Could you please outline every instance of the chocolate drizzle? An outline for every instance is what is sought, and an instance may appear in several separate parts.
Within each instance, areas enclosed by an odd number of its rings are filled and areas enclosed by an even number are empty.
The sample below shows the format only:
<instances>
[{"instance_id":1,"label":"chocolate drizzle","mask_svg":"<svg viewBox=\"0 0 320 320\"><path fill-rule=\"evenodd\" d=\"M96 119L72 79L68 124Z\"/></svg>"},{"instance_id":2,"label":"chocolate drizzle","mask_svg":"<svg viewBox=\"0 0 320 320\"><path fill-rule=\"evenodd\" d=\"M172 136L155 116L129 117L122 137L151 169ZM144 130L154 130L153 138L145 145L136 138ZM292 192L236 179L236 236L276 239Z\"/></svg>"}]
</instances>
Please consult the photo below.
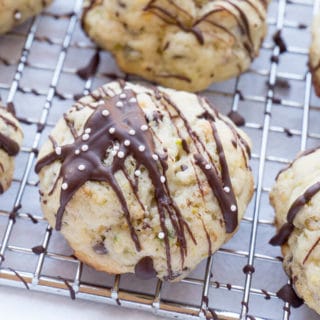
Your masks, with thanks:
<instances>
[{"instance_id":1,"label":"chocolate drizzle","mask_svg":"<svg viewBox=\"0 0 320 320\"><path fill-rule=\"evenodd\" d=\"M154 268L153 263L153 259L150 257L145 257L141 259L140 259L138 263L136 264L135 269L135 273L138 278L145 280L151 279L156 277L156 271Z\"/></svg>"},{"instance_id":2,"label":"chocolate drizzle","mask_svg":"<svg viewBox=\"0 0 320 320\"><path fill-rule=\"evenodd\" d=\"M295 218L298 213L313 197L316 194L320 191L320 182L317 182L311 186L300 196L294 201L289 210L287 216L287 222L283 225L275 236L270 240L270 244L275 246L279 245L283 245L288 239L294 228L293 222Z\"/></svg>"},{"instance_id":3,"label":"chocolate drizzle","mask_svg":"<svg viewBox=\"0 0 320 320\"><path fill-rule=\"evenodd\" d=\"M286 284L276 293L277 297L281 299L285 302L286 302L290 303L292 307L297 308L301 306L304 302L301 298L297 296L296 292L294 290L291 285L287 284Z\"/></svg>"},{"instance_id":4,"label":"chocolate drizzle","mask_svg":"<svg viewBox=\"0 0 320 320\"><path fill-rule=\"evenodd\" d=\"M0 148L7 152L9 156L14 156L19 152L20 148L19 144L12 139L7 136L7 135L0 133ZM6 125L11 126L16 132L18 129L18 127L15 122L5 116L5 114L0 114L0 119L5 122Z\"/></svg>"},{"instance_id":5,"label":"chocolate drizzle","mask_svg":"<svg viewBox=\"0 0 320 320\"><path fill-rule=\"evenodd\" d=\"M95 74L98 68L100 62L100 58L99 51L98 49L94 55L93 55L88 64L88 65L76 71L77 74L81 79L86 80L88 79Z\"/></svg>"},{"instance_id":6,"label":"chocolate drizzle","mask_svg":"<svg viewBox=\"0 0 320 320\"><path fill-rule=\"evenodd\" d=\"M142 210L146 210L138 197L137 179L132 179L126 170L125 161L130 156L136 160L136 173L143 167L147 171L154 188L154 195L158 211L161 230L161 240L163 241L166 254L168 274L167 279L171 280L178 276L173 273L171 265L171 254L168 229L166 221L169 217L176 238L176 242L181 254L181 264L184 265L184 259L187 254L187 233L193 243L197 244L196 239L174 200L171 196L166 177L167 163L167 156L166 151L156 153L154 142L155 134L149 127L147 118L138 104L136 93L126 87L124 82L120 81L121 92L117 94L112 90L103 90L105 98L91 94L92 98L98 101L97 106L87 120L80 135L76 131L73 124L65 114L64 119L74 139L73 143L59 146L51 136L52 145L54 150L39 160L35 169L37 173L46 166L56 161L62 162L58 177L49 193L52 194L57 187L61 188L60 195L60 204L56 217L56 229L60 230L63 225L63 215L70 200L77 191L88 181L108 182L118 199L130 231L131 238L138 252L144 248L138 237L138 232L132 220L126 198L114 175L119 171L124 173ZM233 191L228 166L224 152L222 142L215 125L218 115L208 108L200 117L210 122L218 156L220 169L216 165L206 147L194 131L180 109L170 99L168 95L155 89L155 95L151 97L166 110L175 126L175 119L181 119L189 136L194 143L190 146L177 128L177 132L181 137L184 152L193 154L195 164L202 171L218 202L225 222L226 233L232 233L238 225L238 214L237 201ZM143 277L155 276L152 257L143 257L136 266L136 273ZM209 233L204 224L204 231L207 235L209 250L211 254L211 245ZM108 165L103 164L106 158L110 160ZM111 95L106 94L111 91Z\"/></svg>"}]
</instances>

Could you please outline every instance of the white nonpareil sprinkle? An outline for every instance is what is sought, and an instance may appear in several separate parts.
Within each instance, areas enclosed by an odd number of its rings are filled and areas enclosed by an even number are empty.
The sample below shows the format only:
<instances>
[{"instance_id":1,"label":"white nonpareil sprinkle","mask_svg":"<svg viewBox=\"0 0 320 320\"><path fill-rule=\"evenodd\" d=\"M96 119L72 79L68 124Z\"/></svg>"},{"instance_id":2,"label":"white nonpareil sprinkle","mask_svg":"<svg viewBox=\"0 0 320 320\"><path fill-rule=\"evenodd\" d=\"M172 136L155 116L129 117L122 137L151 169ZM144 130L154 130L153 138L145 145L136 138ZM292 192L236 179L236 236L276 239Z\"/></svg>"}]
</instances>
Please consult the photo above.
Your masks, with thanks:
<instances>
[{"instance_id":1,"label":"white nonpareil sprinkle","mask_svg":"<svg viewBox=\"0 0 320 320\"><path fill-rule=\"evenodd\" d=\"M124 99L123 100L127 98L125 97L127 97L125 93L121 93L120 95L120 99Z\"/></svg>"},{"instance_id":2,"label":"white nonpareil sprinkle","mask_svg":"<svg viewBox=\"0 0 320 320\"><path fill-rule=\"evenodd\" d=\"M227 186L226 186L223 188L226 193L229 193L231 191L229 187Z\"/></svg>"},{"instance_id":3,"label":"white nonpareil sprinkle","mask_svg":"<svg viewBox=\"0 0 320 320\"><path fill-rule=\"evenodd\" d=\"M62 190L66 190L68 187L68 185L65 181L63 184L62 182L61 188Z\"/></svg>"},{"instance_id":4,"label":"white nonpareil sprinkle","mask_svg":"<svg viewBox=\"0 0 320 320\"><path fill-rule=\"evenodd\" d=\"M140 145L138 148L138 149L140 152L144 152L146 148L144 145Z\"/></svg>"},{"instance_id":5,"label":"white nonpareil sprinkle","mask_svg":"<svg viewBox=\"0 0 320 320\"><path fill-rule=\"evenodd\" d=\"M140 170L136 170L134 173L134 175L138 177L139 176L141 175L141 171Z\"/></svg>"},{"instance_id":6,"label":"white nonpareil sprinkle","mask_svg":"<svg viewBox=\"0 0 320 320\"><path fill-rule=\"evenodd\" d=\"M55 152L57 155L61 155L62 149L61 151L61 147L56 147L55 150Z\"/></svg>"},{"instance_id":7,"label":"white nonpareil sprinkle","mask_svg":"<svg viewBox=\"0 0 320 320\"><path fill-rule=\"evenodd\" d=\"M159 156L157 154L153 154L152 157L155 161L159 160Z\"/></svg>"},{"instance_id":8,"label":"white nonpareil sprinkle","mask_svg":"<svg viewBox=\"0 0 320 320\"><path fill-rule=\"evenodd\" d=\"M134 133L136 133L134 129L130 129L132 130L129 130L129 135L133 135L132 136L136 134Z\"/></svg>"},{"instance_id":9,"label":"white nonpareil sprinkle","mask_svg":"<svg viewBox=\"0 0 320 320\"><path fill-rule=\"evenodd\" d=\"M90 134L91 132L91 128L86 128L84 132L87 134Z\"/></svg>"},{"instance_id":10,"label":"white nonpareil sprinkle","mask_svg":"<svg viewBox=\"0 0 320 320\"><path fill-rule=\"evenodd\" d=\"M104 100L99 100L98 103L100 105L104 105L105 104Z\"/></svg>"},{"instance_id":11,"label":"white nonpareil sprinkle","mask_svg":"<svg viewBox=\"0 0 320 320\"><path fill-rule=\"evenodd\" d=\"M158 233L158 238L162 240L163 238L164 240L165 234L165 233L161 231L161 232Z\"/></svg>"},{"instance_id":12,"label":"white nonpareil sprinkle","mask_svg":"<svg viewBox=\"0 0 320 320\"><path fill-rule=\"evenodd\" d=\"M160 182L163 183L165 183L166 182L166 178L163 176L160 177Z\"/></svg>"},{"instance_id":13,"label":"white nonpareil sprinkle","mask_svg":"<svg viewBox=\"0 0 320 320\"><path fill-rule=\"evenodd\" d=\"M138 100L134 97L133 97L129 99L129 102L132 103L136 103L137 101Z\"/></svg>"},{"instance_id":14,"label":"white nonpareil sprinkle","mask_svg":"<svg viewBox=\"0 0 320 320\"><path fill-rule=\"evenodd\" d=\"M139 128L143 131L147 131L148 130L148 126L147 125L143 125Z\"/></svg>"},{"instance_id":15,"label":"white nonpareil sprinkle","mask_svg":"<svg viewBox=\"0 0 320 320\"><path fill-rule=\"evenodd\" d=\"M90 137L89 134L85 133L84 135L83 133L82 139L83 141L87 141Z\"/></svg>"},{"instance_id":16,"label":"white nonpareil sprinkle","mask_svg":"<svg viewBox=\"0 0 320 320\"><path fill-rule=\"evenodd\" d=\"M119 151L117 154L118 158L122 158L120 159L124 158L125 154L123 151Z\"/></svg>"},{"instance_id":17,"label":"white nonpareil sprinkle","mask_svg":"<svg viewBox=\"0 0 320 320\"><path fill-rule=\"evenodd\" d=\"M125 140L124 143L125 146L130 146L131 142L129 140Z\"/></svg>"},{"instance_id":18,"label":"white nonpareil sprinkle","mask_svg":"<svg viewBox=\"0 0 320 320\"><path fill-rule=\"evenodd\" d=\"M78 149L76 149L74 153L76 154L74 155L79 155L80 154L80 150Z\"/></svg>"},{"instance_id":19,"label":"white nonpareil sprinkle","mask_svg":"<svg viewBox=\"0 0 320 320\"><path fill-rule=\"evenodd\" d=\"M124 106L123 102L119 101L117 101L116 104L117 107L122 108Z\"/></svg>"},{"instance_id":20,"label":"white nonpareil sprinkle","mask_svg":"<svg viewBox=\"0 0 320 320\"><path fill-rule=\"evenodd\" d=\"M16 11L14 14L14 17L16 20L20 20L22 17L22 15L20 11Z\"/></svg>"},{"instance_id":21,"label":"white nonpareil sprinkle","mask_svg":"<svg viewBox=\"0 0 320 320\"><path fill-rule=\"evenodd\" d=\"M110 127L112 128L108 128L110 129L108 130L110 134L114 134L116 130L115 129L114 127Z\"/></svg>"},{"instance_id":22,"label":"white nonpareil sprinkle","mask_svg":"<svg viewBox=\"0 0 320 320\"><path fill-rule=\"evenodd\" d=\"M87 151L89 147L87 146L89 145L84 144L83 146L82 144L81 150L85 152Z\"/></svg>"},{"instance_id":23,"label":"white nonpareil sprinkle","mask_svg":"<svg viewBox=\"0 0 320 320\"><path fill-rule=\"evenodd\" d=\"M205 167L206 170L210 170L212 168L211 164L206 164Z\"/></svg>"},{"instance_id":24,"label":"white nonpareil sprinkle","mask_svg":"<svg viewBox=\"0 0 320 320\"><path fill-rule=\"evenodd\" d=\"M110 112L107 110L105 109L102 111L102 115L105 117L109 116Z\"/></svg>"},{"instance_id":25,"label":"white nonpareil sprinkle","mask_svg":"<svg viewBox=\"0 0 320 320\"><path fill-rule=\"evenodd\" d=\"M237 210L237 206L233 204L234 205L231 205L230 209L233 213L234 212Z\"/></svg>"},{"instance_id":26,"label":"white nonpareil sprinkle","mask_svg":"<svg viewBox=\"0 0 320 320\"><path fill-rule=\"evenodd\" d=\"M84 171L86 167L84 167L86 166L82 164L78 166L78 170L80 171Z\"/></svg>"}]
</instances>

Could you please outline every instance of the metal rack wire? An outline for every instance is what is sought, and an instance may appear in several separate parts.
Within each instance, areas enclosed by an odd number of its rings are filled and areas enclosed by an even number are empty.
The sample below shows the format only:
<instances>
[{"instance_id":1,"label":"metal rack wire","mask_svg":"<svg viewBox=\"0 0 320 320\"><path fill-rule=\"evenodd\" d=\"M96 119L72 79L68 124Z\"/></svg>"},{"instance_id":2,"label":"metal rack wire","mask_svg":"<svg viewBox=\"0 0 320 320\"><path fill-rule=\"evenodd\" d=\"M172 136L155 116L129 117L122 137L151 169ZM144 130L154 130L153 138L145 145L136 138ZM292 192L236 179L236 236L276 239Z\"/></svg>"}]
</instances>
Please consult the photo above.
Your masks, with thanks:
<instances>
[{"instance_id":1,"label":"metal rack wire","mask_svg":"<svg viewBox=\"0 0 320 320\"><path fill-rule=\"evenodd\" d=\"M154 280L143 282L136 279L133 275L111 276L92 270L74 258L70 249L58 233L52 230L43 218L38 202L37 179L33 169L38 149L57 119L73 102L73 98L79 94L86 94L93 88L115 76L126 77L116 67L111 57L106 53L100 53L101 65L95 75L86 80L81 80L76 74L79 57L82 63L95 53L96 47L80 32L79 17L82 0L74 0L66 2L57 0L53 6L35 19L0 38L0 93L5 103L14 103L26 136L22 151L17 159L17 168L12 186L9 191L0 197L0 284L20 287L106 303L147 310L161 315L183 319L207 318L240 319L319 319L307 306L296 310L278 299L275 292L288 280L282 269L279 249L268 246L267 242L274 233L272 210L268 204L267 195L277 171L292 159L297 151L320 144L320 104L312 93L311 76L306 66L313 8L318 5L320 1L304 0L274 0L271 5L269 17L269 35L265 41L260 55L248 72L237 78L221 84L215 84L204 92L224 114L231 110L240 112L246 119L245 129L254 141L252 165L256 183L254 197L241 224L238 234L212 257L203 262L190 276L177 285ZM283 54L271 38L278 30L286 43L287 51ZM255 272L245 273L241 270L247 265L254 266Z\"/></svg>"}]
</instances>

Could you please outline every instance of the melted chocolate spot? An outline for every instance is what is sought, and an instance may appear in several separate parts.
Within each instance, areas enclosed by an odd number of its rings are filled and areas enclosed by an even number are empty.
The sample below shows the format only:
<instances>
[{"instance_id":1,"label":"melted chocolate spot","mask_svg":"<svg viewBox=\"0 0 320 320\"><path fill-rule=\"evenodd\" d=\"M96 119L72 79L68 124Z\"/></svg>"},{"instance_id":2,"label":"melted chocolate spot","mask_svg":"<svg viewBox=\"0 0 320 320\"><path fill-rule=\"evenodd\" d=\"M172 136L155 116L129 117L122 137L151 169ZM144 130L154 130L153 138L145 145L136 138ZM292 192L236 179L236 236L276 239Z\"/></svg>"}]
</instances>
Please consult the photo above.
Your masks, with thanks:
<instances>
[{"instance_id":1,"label":"melted chocolate spot","mask_svg":"<svg viewBox=\"0 0 320 320\"><path fill-rule=\"evenodd\" d=\"M243 271L245 274L249 274L250 272L250 274L255 272L255 270L254 266L251 265L247 265L243 267Z\"/></svg>"},{"instance_id":2,"label":"melted chocolate spot","mask_svg":"<svg viewBox=\"0 0 320 320\"><path fill-rule=\"evenodd\" d=\"M66 286L69 291L70 297L73 301L74 300L76 299L76 295L74 290L67 280L61 277L58 277L58 279L62 280Z\"/></svg>"},{"instance_id":3,"label":"melted chocolate spot","mask_svg":"<svg viewBox=\"0 0 320 320\"><path fill-rule=\"evenodd\" d=\"M280 53L281 54L287 51L287 47L285 42L282 37L281 32L281 30L278 30L273 36L273 40L276 46L277 45L279 47Z\"/></svg>"},{"instance_id":4,"label":"melted chocolate spot","mask_svg":"<svg viewBox=\"0 0 320 320\"><path fill-rule=\"evenodd\" d=\"M277 297L281 299L285 302L291 303L292 307L297 308L301 306L304 302L301 298L297 296L296 292L294 290L291 285L287 284L286 284L276 293Z\"/></svg>"},{"instance_id":5,"label":"melted chocolate spot","mask_svg":"<svg viewBox=\"0 0 320 320\"><path fill-rule=\"evenodd\" d=\"M35 224L39 223L38 222L38 221L32 214L28 213L27 214L27 215L31 221Z\"/></svg>"},{"instance_id":6,"label":"melted chocolate spot","mask_svg":"<svg viewBox=\"0 0 320 320\"><path fill-rule=\"evenodd\" d=\"M245 119L241 114L236 111L231 111L228 113L228 117L238 126L244 126L245 124Z\"/></svg>"},{"instance_id":7,"label":"melted chocolate spot","mask_svg":"<svg viewBox=\"0 0 320 320\"><path fill-rule=\"evenodd\" d=\"M16 112L15 107L13 102L9 102L7 105L7 108L6 108L8 112L12 113L11 114L15 116L16 114Z\"/></svg>"},{"instance_id":8,"label":"melted chocolate spot","mask_svg":"<svg viewBox=\"0 0 320 320\"><path fill-rule=\"evenodd\" d=\"M32 252L38 255L43 254L41 253L46 253L46 249L41 245L37 246L36 246L32 248Z\"/></svg>"},{"instance_id":9,"label":"melted chocolate spot","mask_svg":"<svg viewBox=\"0 0 320 320\"><path fill-rule=\"evenodd\" d=\"M100 61L99 49L94 55L93 55L88 64L88 65L83 68L80 69L76 72L79 77L84 80L86 80L88 79L95 74L98 68Z\"/></svg>"},{"instance_id":10,"label":"melted chocolate spot","mask_svg":"<svg viewBox=\"0 0 320 320\"><path fill-rule=\"evenodd\" d=\"M24 278L16 271L13 268L9 267L7 269L13 272L17 277L24 285L26 288L27 289L29 290L30 289L28 284Z\"/></svg>"},{"instance_id":11,"label":"melted chocolate spot","mask_svg":"<svg viewBox=\"0 0 320 320\"><path fill-rule=\"evenodd\" d=\"M95 244L92 248L97 254L102 255L108 254L108 251L104 244L104 242L97 242L99 243Z\"/></svg>"},{"instance_id":12,"label":"melted chocolate spot","mask_svg":"<svg viewBox=\"0 0 320 320\"><path fill-rule=\"evenodd\" d=\"M265 299L268 300L272 299L271 298L270 294L265 290L263 289L261 289L261 292L265 295Z\"/></svg>"},{"instance_id":13,"label":"melted chocolate spot","mask_svg":"<svg viewBox=\"0 0 320 320\"><path fill-rule=\"evenodd\" d=\"M157 273L153 265L153 261L151 257L145 257L141 259L140 259L138 263L136 264L135 269L135 273L138 278L145 280L151 279L156 277Z\"/></svg>"},{"instance_id":14,"label":"melted chocolate spot","mask_svg":"<svg viewBox=\"0 0 320 320\"><path fill-rule=\"evenodd\" d=\"M284 131L288 137L292 137L293 135L293 133L289 130L291 129L285 128L284 127Z\"/></svg>"}]
</instances>

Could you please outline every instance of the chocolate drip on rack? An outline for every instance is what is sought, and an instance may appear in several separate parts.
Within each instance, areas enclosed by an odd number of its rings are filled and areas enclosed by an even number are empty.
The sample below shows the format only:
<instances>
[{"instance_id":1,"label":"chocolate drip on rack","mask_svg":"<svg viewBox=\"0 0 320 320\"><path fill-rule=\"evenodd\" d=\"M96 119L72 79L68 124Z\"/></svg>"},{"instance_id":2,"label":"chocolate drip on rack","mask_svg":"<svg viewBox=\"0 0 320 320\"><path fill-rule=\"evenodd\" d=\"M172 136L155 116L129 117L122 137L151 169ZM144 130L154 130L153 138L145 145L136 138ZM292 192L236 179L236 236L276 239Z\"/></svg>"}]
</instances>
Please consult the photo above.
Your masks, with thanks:
<instances>
[{"instance_id":1,"label":"chocolate drip on rack","mask_svg":"<svg viewBox=\"0 0 320 320\"><path fill-rule=\"evenodd\" d=\"M95 74L99 66L100 60L100 56L99 51L98 49L94 55L93 55L88 64L88 65L78 70L77 71L76 73L81 79L86 80L88 79Z\"/></svg>"},{"instance_id":2,"label":"chocolate drip on rack","mask_svg":"<svg viewBox=\"0 0 320 320\"><path fill-rule=\"evenodd\" d=\"M58 177L50 194L59 186L61 187L60 196L60 204L56 217L56 229L61 230L63 217L67 204L76 192L88 181L100 181L106 182L110 185L117 196L129 228L131 237L137 251L141 251L142 247L132 219L125 195L115 178L115 172L122 171L128 180L135 196L144 211L144 207L139 198L137 190L137 180L132 180L126 170L125 161L130 155L136 160L136 168L135 175L140 174L139 167L145 168L154 187L154 194L158 211L161 230L161 237L164 243L167 261L168 274L167 279L174 279L177 275L172 272L169 234L166 224L166 218L169 218L177 239L177 245L180 251L182 267L187 253L187 233L196 245L196 240L189 226L171 195L166 180L167 160L166 149L163 154L156 152L154 143L155 133L149 127L147 118L139 106L135 92L126 88L124 82L120 81L121 91L118 95L112 90L100 89L104 97L91 95L97 102L97 106L87 120L80 136L75 130L73 124L65 114L65 121L75 140L71 143L60 147L52 137L51 140L54 150L38 161L35 169L37 173L44 167L57 160L62 162ZM227 163L223 148L222 142L215 125L217 117L212 113L205 112L199 116L210 123L218 154L220 171L216 166L209 152L181 111L166 94L154 88L154 95L155 103L160 103L175 125L175 119L181 119L193 144L189 146L177 127L177 132L181 139L184 152L193 154L195 163L204 174L220 206L224 218L226 233L232 233L238 225L237 202L232 186ZM146 257L141 259L136 267L137 274L152 274L149 261L153 257ZM204 224L204 231L207 236L210 254L211 250L210 234ZM112 160L110 166L103 163L105 157ZM117 149L113 148L116 142ZM176 113L171 114L172 110Z\"/></svg>"},{"instance_id":3,"label":"chocolate drip on rack","mask_svg":"<svg viewBox=\"0 0 320 320\"><path fill-rule=\"evenodd\" d=\"M287 284L286 284L276 293L277 297L281 299L285 302L286 302L290 303L292 307L297 308L301 306L304 302L301 298L297 296L296 292L294 290L291 285Z\"/></svg>"},{"instance_id":4,"label":"chocolate drip on rack","mask_svg":"<svg viewBox=\"0 0 320 320\"><path fill-rule=\"evenodd\" d=\"M315 195L320 191L320 182L317 182L311 186L300 196L294 201L289 210L287 216L287 222L283 225L275 236L270 240L270 244L275 246L279 245L283 245L288 239L292 232L293 232L294 228L293 222L296 216L299 212L313 197Z\"/></svg>"}]
</instances>

